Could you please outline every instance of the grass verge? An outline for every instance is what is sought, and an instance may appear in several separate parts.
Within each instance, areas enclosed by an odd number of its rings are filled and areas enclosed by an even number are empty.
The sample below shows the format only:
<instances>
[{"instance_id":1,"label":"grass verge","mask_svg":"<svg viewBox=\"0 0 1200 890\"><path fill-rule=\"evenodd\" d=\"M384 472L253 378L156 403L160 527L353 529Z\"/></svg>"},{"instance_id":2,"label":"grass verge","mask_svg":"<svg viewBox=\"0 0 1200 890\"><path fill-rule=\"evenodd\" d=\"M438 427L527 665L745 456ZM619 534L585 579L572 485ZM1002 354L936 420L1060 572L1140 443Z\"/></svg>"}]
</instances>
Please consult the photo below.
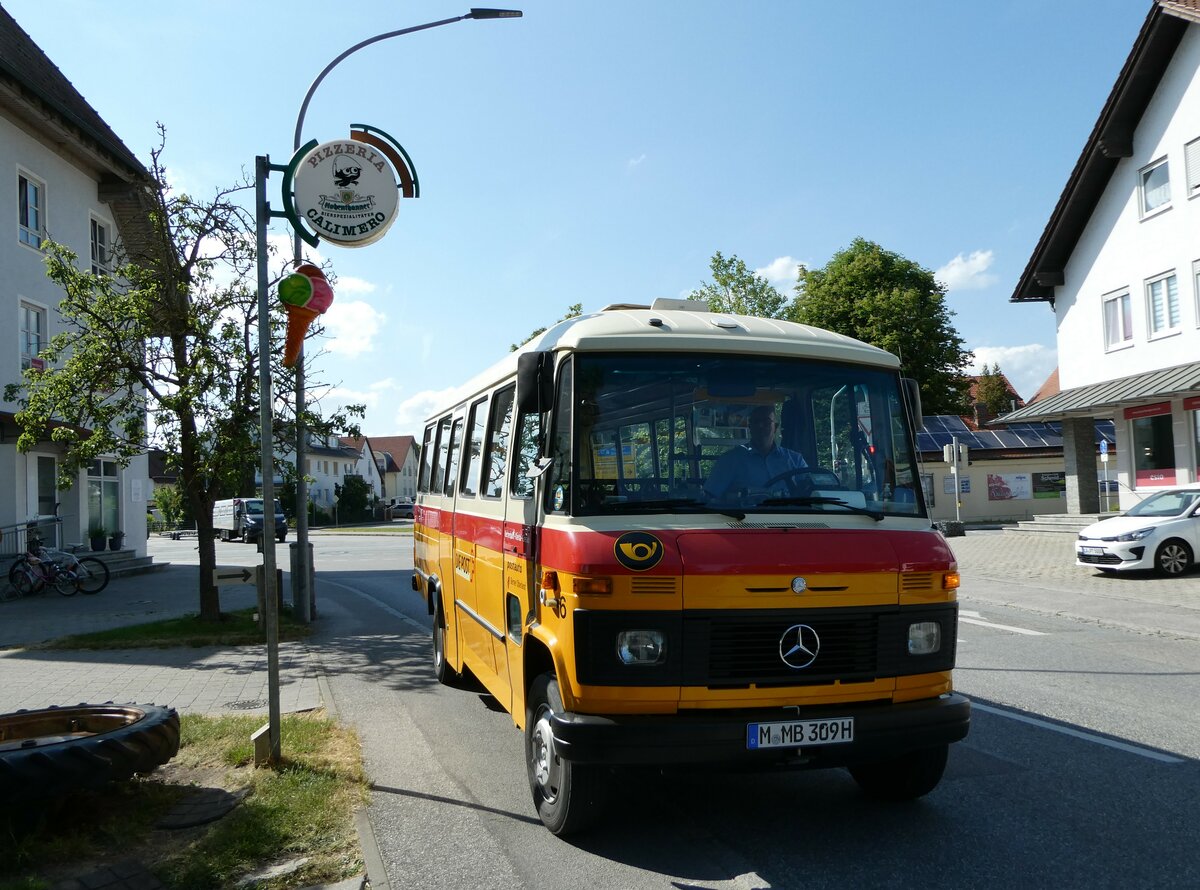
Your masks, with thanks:
<instances>
[{"instance_id":1,"label":"grass verge","mask_svg":"<svg viewBox=\"0 0 1200 890\"><path fill-rule=\"evenodd\" d=\"M47 649L97 649L160 648L183 646L235 646L265 643L265 632L254 620L255 608L223 613L219 622L202 621L196 614L173 619L62 637L39 644L32 648ZM279 611L279 641L303 639L311 634L313 628L294 619L290 605Z\"/></svg>"},{"instance_id":2,"label":"grass verge","mask_svg":"<svg viewBox=\"0 0 1200 890\"><path fill-rule=\"evenodd\" d=\"M316 711L283 716L281 727L282 764L269 768L254 768L251 735L265 720L261 715L211 717L187 714L181 718L181 745L177 757L148 776L116 784L102 792L82 792L38 806L0 813L0 890L44 890L59 881L77 878L103 867L133 860L150 869L170 890L207 890L230 887L264 867L289 863L295 866L287 874L258 878L249 885L266 890L277 890L340 881L362 872L362 860L354 825L354 812L366 803L367 791L358 736ZM229 814L207 825L170 832L154 825L194 788L219 787L245 796Z\"/></svg>"}]
</instances>

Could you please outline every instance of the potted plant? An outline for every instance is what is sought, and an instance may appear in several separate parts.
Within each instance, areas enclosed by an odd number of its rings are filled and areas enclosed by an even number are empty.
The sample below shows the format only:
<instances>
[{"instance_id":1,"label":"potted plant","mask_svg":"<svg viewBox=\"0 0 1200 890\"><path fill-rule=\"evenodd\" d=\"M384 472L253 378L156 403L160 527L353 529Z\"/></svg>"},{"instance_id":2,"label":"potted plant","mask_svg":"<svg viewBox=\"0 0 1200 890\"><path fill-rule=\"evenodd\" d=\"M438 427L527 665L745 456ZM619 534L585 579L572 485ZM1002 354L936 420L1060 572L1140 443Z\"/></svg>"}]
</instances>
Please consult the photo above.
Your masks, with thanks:
<instances>
[{"instance_id":1,"label":"potted plant","mask_svg":"<svg viewBox=\"0 0 1200 890\"><path fill-rule=\"evenodd\" d=\"M124 531L119 530L115 530L109 538L109 549L113 551L119 551L123 546L123 542L125 535Z\"/></svg>"},{"instance_id":2,"label":"potted plant","mask_svg":"<svg viewBox=\"0 0 1200 890\"><path fill-rule=\"evenodd\" d=\"M93 552L103 551L106 547L106 537L108 533L103 524L97 521L93 521L89 526L88 533L91 548Z\"/></svg>"}]
</instances>

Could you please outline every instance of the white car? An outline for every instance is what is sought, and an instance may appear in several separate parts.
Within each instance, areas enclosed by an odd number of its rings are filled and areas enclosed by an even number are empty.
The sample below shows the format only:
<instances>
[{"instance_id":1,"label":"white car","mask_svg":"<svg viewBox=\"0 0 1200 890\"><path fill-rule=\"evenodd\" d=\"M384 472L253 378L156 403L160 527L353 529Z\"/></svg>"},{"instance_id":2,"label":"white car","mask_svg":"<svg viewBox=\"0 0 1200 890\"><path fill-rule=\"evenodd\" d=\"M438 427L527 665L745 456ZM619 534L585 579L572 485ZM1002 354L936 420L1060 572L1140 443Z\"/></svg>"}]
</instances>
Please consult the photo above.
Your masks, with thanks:
<instances>
[{"instance_id":1,"label":"white car","mask_svg":"<svg viewBox=\"0 0 1200 890\"><path fill-rule=\"evenodd\" d=\"M1076 542L1077 565L1098 568L1102 570L1155 570L1166 575L1181 575L1193 565L1200 548L1200 482L1156 492L1122 515L1093 524L1080 532Z\"/></svg>"}]
</instances>

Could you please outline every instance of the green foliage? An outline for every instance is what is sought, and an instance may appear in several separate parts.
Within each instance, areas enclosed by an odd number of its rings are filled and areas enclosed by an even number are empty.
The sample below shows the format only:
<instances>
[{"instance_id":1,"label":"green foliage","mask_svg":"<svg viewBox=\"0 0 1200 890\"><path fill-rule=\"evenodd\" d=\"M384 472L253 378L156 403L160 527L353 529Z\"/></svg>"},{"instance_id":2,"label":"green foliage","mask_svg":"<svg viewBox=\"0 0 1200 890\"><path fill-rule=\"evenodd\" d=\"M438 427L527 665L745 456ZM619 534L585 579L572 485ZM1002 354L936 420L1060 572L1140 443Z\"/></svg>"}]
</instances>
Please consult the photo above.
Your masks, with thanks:
<instances>
[{"instance_id":1,"label":"green foliage","mask_svg":"<svg viewBox=\"0 0 1200 890\"><path fill-rule=\"evenodd\" d=\"M765 279L749 270L743 261L735 255L725 258L719 250L713 255L710 265L714 280L689 294L689 299L707 302L712 311L772 318L784 318L786 299Z\"/></svg>"},{"instance_id":2,"label":"green foliage","mask_svg":"<svg viewBox=\"0 0 1200 890\"><path fill-rule=\"evenodd\" d=\"M161 514L164 522L171 526L177 526L183 522L185 513L185 500L178 486L172 484L156 487L154 494L154 502Z\"/></svg>"},{"instance_id":3,"label":"green foliage","mask_svg":"<svg viewBox=\"0 0 1200 890\"><path fill-rule=\"evenodd\" d=\"M989 368L985 363L976 381L975 390L975 401L984 404L993 416L1011 410L1012 396L997 364Z\"/></svg>"},{"instance_id":4,"label":"green foliage","mask_svg":"<svg viewBox=\"0 0 1200 890\"><path fill-rule=\"evenodd\" d=\"M827 329L856 338L900 356L906 373L919 381L925 414L957 413L969 384L963 372L970 358L951 320L954 313L945 306L945 290L935 279L932 272L907 259L859 237L849 247L835 254L824 268L800 270L795 299L784 315L790 320Z\"/></svg>"},{"instance_id":5,"label":"green foliage","mask_svg":"<svg viewBox=\"0 0 1200 890\"><path fill-rule=\"evenodd\" d=\"M577 303L569 306L566 314L556 322L556 324L578 316L582 314L582 303ZM548 328L542 327L535 330L519 344L510 344L510 351L516 351L521 346L537 337L546 331Z\"/></svg>"},{"instance_id":6,"label":"green foliage","mask_svg":"<svg viewBox=\"0 0 1200 890\"><path fill-rule=\"evenodd\" d=\"M369 486L361 476L346 476L342 485L335 485L335 494L337 498L339 521L358 521L370 518L371 514L369 503L372 492Z\"/></svg>"}]
</instances>

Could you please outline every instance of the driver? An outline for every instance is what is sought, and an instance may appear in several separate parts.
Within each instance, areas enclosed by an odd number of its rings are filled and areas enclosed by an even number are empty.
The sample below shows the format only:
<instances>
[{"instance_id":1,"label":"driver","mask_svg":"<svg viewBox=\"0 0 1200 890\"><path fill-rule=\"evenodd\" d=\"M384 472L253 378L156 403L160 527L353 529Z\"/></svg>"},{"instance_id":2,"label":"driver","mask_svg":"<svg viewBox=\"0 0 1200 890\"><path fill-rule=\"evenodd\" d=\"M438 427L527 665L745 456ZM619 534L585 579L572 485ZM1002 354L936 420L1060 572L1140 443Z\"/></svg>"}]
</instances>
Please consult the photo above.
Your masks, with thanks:
<instances>
[{"instance_id":1,"label":"driver","mask_svg":"<svg viewBox=\"0 0 1200 890\"><path fill-rule=\"evenodd\" d=\"M749 441L729 449L719 457L705 484L705 490L710 499L726 499L741 490L766 487L767 482L791 470L808 466L801 454L778 445L775 440L777 426L773 406L760 404L751 411L748 425Z\"/></svg>"}]
</instances>

